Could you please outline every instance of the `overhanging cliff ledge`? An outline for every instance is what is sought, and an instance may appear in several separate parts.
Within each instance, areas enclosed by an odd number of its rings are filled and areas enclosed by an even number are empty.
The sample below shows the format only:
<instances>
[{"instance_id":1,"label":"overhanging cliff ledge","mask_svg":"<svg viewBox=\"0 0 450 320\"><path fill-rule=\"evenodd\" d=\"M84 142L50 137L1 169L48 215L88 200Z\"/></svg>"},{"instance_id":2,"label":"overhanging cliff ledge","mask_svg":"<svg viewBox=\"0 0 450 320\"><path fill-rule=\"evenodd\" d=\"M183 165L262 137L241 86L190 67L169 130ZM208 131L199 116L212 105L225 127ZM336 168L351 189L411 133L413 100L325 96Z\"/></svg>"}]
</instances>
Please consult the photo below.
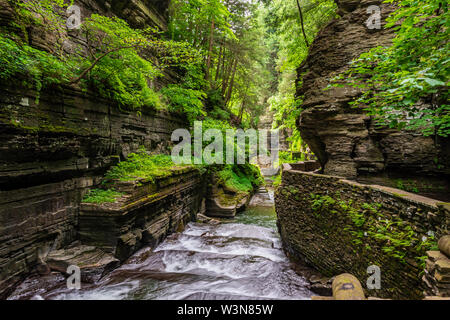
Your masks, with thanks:
<instances>
[{"instance_id":1,"label":"overhanging cliff ledge","mask_svg":"<svg viewBox=\"0 0 450 320\"><path fill-rule=\"evenodd\" d=\"M354 108L348 104L361 94L360 89L348 86L327 88L335 76L348 69L349 63L361 54L377 46L390 44L394 35L392 29L384 29L385 19L396 8L380 1L340 0L338 4L340 17L332 21L322 29L312 44L307 58L298 70L297 96L304 97L303 110L297 124L303 138L318 158L322 165L326 174L355 178L360 175L387 173L398 171L412 172L425 175L450 175L450 139L441 137L426 137L417 132L378 128L371 117L367 115L364 110ZM377 5L381 7L382 29L368 29L365 23L369 16L366 9L371 5Z\"/></svg>"}]
</instances>

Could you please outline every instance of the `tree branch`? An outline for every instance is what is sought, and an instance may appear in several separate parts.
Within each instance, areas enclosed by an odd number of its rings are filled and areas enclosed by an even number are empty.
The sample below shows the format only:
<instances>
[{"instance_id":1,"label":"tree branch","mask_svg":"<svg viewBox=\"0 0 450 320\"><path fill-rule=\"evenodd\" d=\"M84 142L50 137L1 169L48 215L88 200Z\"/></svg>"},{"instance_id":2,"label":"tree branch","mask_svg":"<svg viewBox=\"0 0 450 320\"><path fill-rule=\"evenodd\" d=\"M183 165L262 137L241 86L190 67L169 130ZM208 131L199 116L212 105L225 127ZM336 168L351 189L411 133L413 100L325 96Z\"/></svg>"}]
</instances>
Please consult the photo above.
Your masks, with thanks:
<instances>
[{"instance_id":1,"label":"tree branch","mask_svg":"<svg viewBox=\"0 0 450 320\"><path fill-rule=\"evenodd\" d=\"M302 31L305 41L307 47L309 47L309 42L308 42L304 27L304 23L302 10L300 5L299 0L296 0L299 12L300 19Z\"/></svg>"},{"instance_id":2,"label":"tree branch","mask_svg":"<svg viewBox=\"0 0 450 320\"><path fill-rule=\"evenodd\" d=\"M131 46L124 46L112 49L104 53L95 59L93 63L86 69L82 72L80 76L70 82L70 84L75 84L82 80L86 75L89 72L94 68L99 61L111 53L126 49L134 48L140 46L138 45L135 45Z\"/></svg>"}]
</instances>

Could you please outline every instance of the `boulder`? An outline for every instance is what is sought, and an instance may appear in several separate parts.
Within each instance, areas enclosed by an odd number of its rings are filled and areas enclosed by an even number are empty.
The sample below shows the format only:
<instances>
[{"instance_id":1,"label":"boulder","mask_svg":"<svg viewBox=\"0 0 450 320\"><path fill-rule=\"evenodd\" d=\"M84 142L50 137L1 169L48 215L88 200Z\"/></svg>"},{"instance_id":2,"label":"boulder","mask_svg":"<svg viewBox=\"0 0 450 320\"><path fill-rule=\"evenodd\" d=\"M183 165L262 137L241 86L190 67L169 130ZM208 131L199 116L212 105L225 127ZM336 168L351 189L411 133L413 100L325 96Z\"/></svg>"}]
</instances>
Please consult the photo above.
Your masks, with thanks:
<instances>
[{"instance_id":1,"label":"boulder","mask_svg":"<svg viewBox=\"0 0 450 320\"><path fill-rule=\"evenodd\" d=\"M332 284L333 297L337 300L366 300L361 284L357 278L350 274L346 273L340 275L335 278Z\"/></svg>"},{"instance_id":2,"label":"boulder","mask_svg":"<svg viewBox=\"0 0 450 320\"><path fill-rule=\"evenodd\" d=\"M446 236L441 237L439 241L438 242L438 246L439 250L449 258L450 258L450 235L446 235Z\"/></svg>"}]
</instances>

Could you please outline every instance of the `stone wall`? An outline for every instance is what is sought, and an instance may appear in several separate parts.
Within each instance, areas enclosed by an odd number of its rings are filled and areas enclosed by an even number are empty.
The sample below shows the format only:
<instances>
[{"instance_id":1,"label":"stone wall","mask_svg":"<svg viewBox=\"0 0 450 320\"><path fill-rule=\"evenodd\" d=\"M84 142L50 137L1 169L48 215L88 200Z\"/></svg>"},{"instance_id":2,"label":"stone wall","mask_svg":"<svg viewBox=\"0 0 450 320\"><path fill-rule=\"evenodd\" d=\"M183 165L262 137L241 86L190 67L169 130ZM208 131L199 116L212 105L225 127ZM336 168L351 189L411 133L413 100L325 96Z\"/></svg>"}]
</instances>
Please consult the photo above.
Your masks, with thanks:
<instances>
[{"instance_id":1,"label":"stone wall","mask_svg":"<svg viewBox=\"0 0 450 320\"><path fill-rule=\"evenodd\" d=\"M112 254L122 262L144 245L155 246L169 234L183 229L189 221L195 220L198 213L203 214L205 209L204 200L206 184L203 177L196 169L188 168L175 171L168 177L158 179L154 182L136 181L119 183L115 185L115 189L126 194L115 203L102 205L82 203L79 219L79 231L80 239L83 244L97 247L108 253Z\"/></svg>"},{"instance_id":2,"label":"stone wall","mask_svg":"<svg viewBox=\"0 0 450 320\"><path fill-rule=\"evenodd\" d=\"M300 261L308 264L327 276L333 276L343 273L352 273L365 285L368 277L367 268L372 265L381 267L381 290L369 290L366 295L388 298L420 298L424 289L421 279L425 252L435 245L430 234L437 238L448 233L448 227L450 223L450 205L431 199L408 193L400 190L379 186L358 184L338 177L291 170L282 170L282 185L276 190L275 201L279 228L285 249L291 259Z\"/></svg>"},{"instance_id":3,"label":"stone wall","mask_svg":"<svg viewBox=\"0 0 450 320\"><path fill-rule=\"evenodd\" d=\"M450 138L441 138L425 137L418 133L410 131L399 131L375 126L373 119L365 114L364 110L354 108L348 104L361 94L360 89L351 87L334 87L326 89L334 77L348 68L350 62L364 52L381 45L390 45L394 30L384 28L385 20L396 8L379 0L337 0L339 17L333 20L321 30L310 47L308 56L298 70L297 96L304 97L302 106L303 110L297 124L303 138L320 161L326 174L352 178L362 174L373 174L403 171L426 175L433 174L439 176L450 175ZM365 24L370 15L366 9L371 5L377 5L381 7L382 29L368 29Z\"/></svg>"}]
</instances>

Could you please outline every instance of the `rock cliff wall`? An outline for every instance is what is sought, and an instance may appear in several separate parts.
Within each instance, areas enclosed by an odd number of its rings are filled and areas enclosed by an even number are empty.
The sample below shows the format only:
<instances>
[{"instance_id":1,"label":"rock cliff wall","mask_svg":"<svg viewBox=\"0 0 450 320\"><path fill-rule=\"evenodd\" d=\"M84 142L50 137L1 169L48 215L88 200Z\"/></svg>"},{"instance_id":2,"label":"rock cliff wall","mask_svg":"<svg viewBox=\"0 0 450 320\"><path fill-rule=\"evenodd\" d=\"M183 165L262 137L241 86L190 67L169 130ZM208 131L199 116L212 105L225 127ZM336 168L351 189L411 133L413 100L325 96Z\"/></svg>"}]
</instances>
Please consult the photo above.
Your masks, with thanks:
<instances>
[{"instance_id":1,"label":"rock cliff wall","mask_svg":"<svg viewBox=\"0 0 450 320\"><path fill-rule=\"evenodd\" d=\"M348 68L348 64L362 53L380 45L389 45L393 35L392 31L385 28L369 30L364 23L368 20L367 6L378 5L381 9L382 27L385 23L384 20L395 8L378 0L339 0L338 4L340 17L329 23L318 35L309 50L309 55L298 71L299 81L297 96L304 96L303 111L298 121L298 126L302 136L320 161L326 174L330 174L353 178L357 175L399 171L414 172L414 174L435 175L450 174L450 139L435 139L431 137L424 137L417 133L375 128L372 119L361 110L354 109L347 104L360 94L358 89L347 87L337 87L325 90L334 76Z\"/></svg>"},{"instance_id":2,"label":"rock cliff wall","mask_svg":"<svg viewBox=\"0 0 450 320\"><path fill-rule=\"evenodd\" d=\"M121 182L115 185L115 190L125 193L116 203L102 204L94 204L82 203L79 218L79 233L80 239L83 244L94 246L101 249L105 252L110 253L123 262L144 245L156 247L168 234L183 230L185 225L191 221L195 221L197 214L204 214L205 208L205 193L206 185L205 181L206 175L202 175L196 168L182 168L173 172L169 176L152 181L141 181Z\"/></svg>"},{"instance_id":3,"label":"rock cliff wall","mask_svg":"<svg viewBox=\"0 0 450 320\"><path fill-rule=\"evenodd\" d=\"M284 168L282 175L282 185L276 190L275 201L279 229L284 247L290 258L307 264L315 268L323 274L330 277L345 273L350 273L356 276L367 290L366 282L370 275L367 270L369 266L376 265L381 271L381 288L376 290L368 290L366 295L386 298L405 299L413 299L422 298L422 293L426 289L421 280L424 269L423 261L427 251L433 248L440 237L447 234L450 223L450 208L448 204L395 189L379 186L363 185L337 177L292 170Z\"/></svg>"},{"instance_id":4,"label":"rock cliff wall","mask_svg":"<svg viewBox=\"0 0 450 320\"><path fill-rule=\"evenodd\" d=\"M23 276L34 268L39 260L39 256L45 248L59 249L77 239L80 201L87 189L99 183L99 178L112 165L143 146L155 153L166 153L174 129L186 127L187 123L182 117L161 112L147 112L139 116L135 113L123 113L115 104L74 88L66 88L53 92L42 92L37 103L36 93L22 88L4 88L0 89L0 264L0 297L4 296ZM165 13L169 1L80 1L74 3L81 6L83 17L93 12L124 17L134 26L156 25L164 30L166 24ZM36 30L29 30L30 41L35 48L48 49L54 40L52 36ZM8 2L1 0L0 5L0 25L7 25L12 18ZM79 41L74 32L66 48L71 49L70 41Z\"/></svg>"}]
</instances>

